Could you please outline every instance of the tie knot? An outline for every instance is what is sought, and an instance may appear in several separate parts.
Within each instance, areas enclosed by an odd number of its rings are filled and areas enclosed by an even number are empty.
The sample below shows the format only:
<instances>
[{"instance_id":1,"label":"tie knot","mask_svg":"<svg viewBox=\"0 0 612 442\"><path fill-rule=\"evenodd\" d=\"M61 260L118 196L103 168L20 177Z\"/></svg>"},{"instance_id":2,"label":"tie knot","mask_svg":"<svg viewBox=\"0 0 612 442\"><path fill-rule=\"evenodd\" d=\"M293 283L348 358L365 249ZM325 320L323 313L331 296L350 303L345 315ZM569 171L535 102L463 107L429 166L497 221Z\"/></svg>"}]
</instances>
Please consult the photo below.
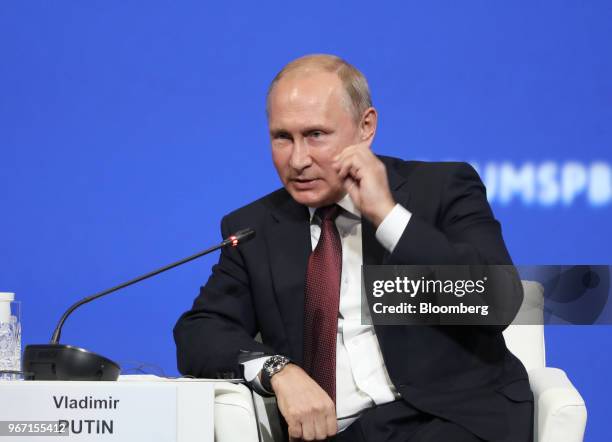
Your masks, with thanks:
<instances>
[{"instance_id":1,"label":"tie knot","mask_svg":"<svg viewBox=\"0 0 612 442\"><path fill-rule=\"evenodd\" d=\"M335 221L336 217L340 214L340 207L336 204L319 208L315 211L315 215L319 217L321 221Z\"/></svg>"}]
</instances>

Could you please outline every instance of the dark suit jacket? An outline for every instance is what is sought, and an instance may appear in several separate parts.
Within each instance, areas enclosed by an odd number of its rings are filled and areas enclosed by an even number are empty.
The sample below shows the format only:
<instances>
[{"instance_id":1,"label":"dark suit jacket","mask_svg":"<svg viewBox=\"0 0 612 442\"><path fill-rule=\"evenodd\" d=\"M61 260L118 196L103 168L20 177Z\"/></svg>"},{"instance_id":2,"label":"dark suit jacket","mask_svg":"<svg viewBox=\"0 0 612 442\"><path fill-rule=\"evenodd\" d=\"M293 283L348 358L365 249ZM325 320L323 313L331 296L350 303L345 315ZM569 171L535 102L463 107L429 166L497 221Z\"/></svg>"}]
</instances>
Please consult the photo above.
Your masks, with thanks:
<instances>
[{"instance_id":1,"label":"dark suit jacket","mask_svg":"<svg viewBox=\"0 0 612 442\"><path fill-rule=\"evenodd\" d=\"M256 238L240 247L225 249L192 308L180 318L174 330L180 372L200 377L239 377L238 350L287 355L298 364L302 362L303 312L305 276L311 245L308 209L294 201L285 189L280 189L224 217L220 226L224 237L241 228L252 227L256 232ZM416 408L460 424L486 440L496 440L513 418L507 415L508 402L533 401L524 367L518 359L507 350L500 328L464 326L375 326L376 333L390 378L404 399ZM396 201L412 212L412 217L393 253L389 255L376 240L374 225L362 219L363 264L512 264L501 235L500 224L494 219L487 201L484 187L476 172L466 163L428 163L381 157L387 168L389 183ZM252 339L259 331L263 344Z\"/></svg>"}]
</instances>

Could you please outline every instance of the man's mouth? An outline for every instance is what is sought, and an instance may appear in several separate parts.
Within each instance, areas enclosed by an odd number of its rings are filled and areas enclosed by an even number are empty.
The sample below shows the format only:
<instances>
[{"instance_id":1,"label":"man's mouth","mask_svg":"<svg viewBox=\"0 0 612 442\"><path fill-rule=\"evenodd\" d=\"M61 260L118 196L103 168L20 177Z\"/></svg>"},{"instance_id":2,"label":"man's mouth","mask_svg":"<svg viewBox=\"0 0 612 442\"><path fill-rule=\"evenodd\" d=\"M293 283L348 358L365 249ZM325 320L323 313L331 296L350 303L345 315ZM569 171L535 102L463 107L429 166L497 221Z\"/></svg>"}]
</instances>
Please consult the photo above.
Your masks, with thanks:
<instances>
[{"instance_id":1,"label":"man's mouth","mask_svg":"<svg viewBox=\"0 0 612 442\"><path fill-rule=\"evenodd\" d=\"M293 183L294 187L298 189L299 190L308 190L315 186L315 184L319 180L315 178L311 179L299 178L294 178L291 180Z\"/></svg>"}]
</instances>

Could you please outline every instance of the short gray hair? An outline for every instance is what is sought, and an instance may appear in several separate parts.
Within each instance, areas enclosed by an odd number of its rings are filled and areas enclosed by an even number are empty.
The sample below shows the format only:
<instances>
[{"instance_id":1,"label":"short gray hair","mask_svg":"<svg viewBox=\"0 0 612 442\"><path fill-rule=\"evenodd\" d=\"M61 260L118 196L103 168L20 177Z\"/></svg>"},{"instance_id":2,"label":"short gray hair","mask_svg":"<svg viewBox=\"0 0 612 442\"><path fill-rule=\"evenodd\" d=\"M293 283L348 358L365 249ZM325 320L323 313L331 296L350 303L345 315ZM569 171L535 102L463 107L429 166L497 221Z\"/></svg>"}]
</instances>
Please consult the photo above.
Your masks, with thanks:
<instances>
[{"instance_id":1,"label":"short gray hair","mask_svg":"<svg viewBox=\"0 0 612 442\"><path fill-rule=\"evenodd\" d=\"M274 78L269 86L266 98L266 112L269 116L269 98L273 88L281 78L290 72L311 68L322 71L336 73L342 83L348 99L347 104L348 110L353 114L354 120L358 123L365 111L372 106L372 100L368 84L364 75L355 67L341 58L333 55L323 54L313 54L304 56L292 61L283 67Z\"/></svg>"}]
</instances>

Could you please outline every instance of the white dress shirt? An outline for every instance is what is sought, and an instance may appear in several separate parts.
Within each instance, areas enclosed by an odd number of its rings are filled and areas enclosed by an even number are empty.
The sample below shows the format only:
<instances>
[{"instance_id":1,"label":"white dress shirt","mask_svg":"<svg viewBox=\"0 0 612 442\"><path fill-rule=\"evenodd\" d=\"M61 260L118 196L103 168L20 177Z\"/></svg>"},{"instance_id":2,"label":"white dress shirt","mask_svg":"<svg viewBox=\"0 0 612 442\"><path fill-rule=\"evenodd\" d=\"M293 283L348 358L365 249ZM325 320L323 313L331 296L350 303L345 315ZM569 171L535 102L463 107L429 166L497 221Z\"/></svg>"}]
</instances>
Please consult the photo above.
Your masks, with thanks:
<instances>
[{"instance_id":1,"label":"white dress shirt","mask_svg":"<svg viewBox=\"0 0 612 442\"><path fill-rule=\"evenodd\" d=\"M393 401L399 396L388 375L373 325L361 324L361 267L363 262L362 249L362 233L361 214L347 194L338 204L343 209L335 221L342 242L342 268L336 354L336 411L338 418L338 428L341 432L354 421L364 409ZM376 238L387 251L392 252L411 218L411 213L397 203L376 230ZM260 386L258 375L268 357L262 357L243 363L245 380ZM318 220L313 218L315 208L309 208L311 217L311 240L313 251L317 244L321 230Z\"/></svg>"}]
</instances>

